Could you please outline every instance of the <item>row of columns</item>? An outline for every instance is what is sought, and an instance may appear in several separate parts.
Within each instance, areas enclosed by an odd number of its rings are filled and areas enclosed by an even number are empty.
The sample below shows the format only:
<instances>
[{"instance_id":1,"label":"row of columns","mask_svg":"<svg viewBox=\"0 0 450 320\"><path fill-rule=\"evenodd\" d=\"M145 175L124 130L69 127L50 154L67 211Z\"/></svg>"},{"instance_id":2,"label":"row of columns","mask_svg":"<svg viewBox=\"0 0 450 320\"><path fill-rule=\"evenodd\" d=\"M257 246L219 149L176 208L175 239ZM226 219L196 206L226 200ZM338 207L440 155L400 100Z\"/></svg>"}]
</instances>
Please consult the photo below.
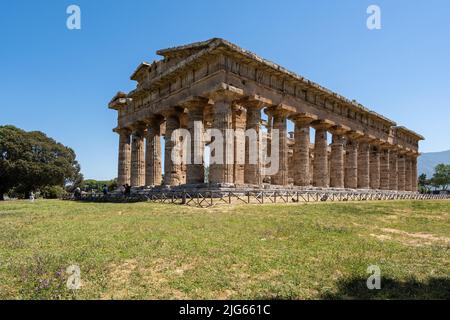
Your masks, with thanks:
<instances>
[{"instance_id":1,"label":"row of columns","mask_svg":"<svg viewBox=\"0 0 450 320\"><path fill-rule=\"evenodd\" d=\"M291 176L295 186L307 187L312 183L314 187L325 188L373 189L382 190L417 191L417 155L396 151L394 147L379 142L373 137L367 137L361 132L353 131L346 127L337 125L330 121L318 119L315 115L304 113L299 114L276 107L268 109L271 128L279 130L279 170L271 178L271 184L287 186ZM128 183L132 186L153 186L160 185L162 181L161 158L161 125L163 118L155 117L136 125L130 129L120 129L118 181L120 185ZM170 186L185 184L199 184L204 182L204 170L203 155L205 143L204 132L196 132L195 122L204 122L204 109L211 99L196 98L181 104L187 109L188 120L187 128L191 135L191 164L184 166L172 161L172 154L183 156L181 148L174 153L175 144L171 138L175 130L181 127L179 115L173 110L164 114L165 122L165 145L164 184ZM236 135L231 146L224 138L223 153L224 160L237 158L237 148L245 148L245 164L236 163L211 164L209 174L209 182L224 185L261 185L264 177L261 162L250 163L249 158L252 152L245 136ZM225 138L228 129L240 130L253 129L259 134L260 130L262 102L254 99L241 99L239 104L235 103L236 97L232 95L222 94L213 98L213 114L212 127L221 131ZM288 157L287 118L295 123L294 140L294 159L293 172L289 172ZM310 163L310 126L315 129L313 163ZM327 136L328 132L332 133L332 141L330 158ZM255 153L260 154L260 147L258 139Z\"/></svg>"}]
</instances>

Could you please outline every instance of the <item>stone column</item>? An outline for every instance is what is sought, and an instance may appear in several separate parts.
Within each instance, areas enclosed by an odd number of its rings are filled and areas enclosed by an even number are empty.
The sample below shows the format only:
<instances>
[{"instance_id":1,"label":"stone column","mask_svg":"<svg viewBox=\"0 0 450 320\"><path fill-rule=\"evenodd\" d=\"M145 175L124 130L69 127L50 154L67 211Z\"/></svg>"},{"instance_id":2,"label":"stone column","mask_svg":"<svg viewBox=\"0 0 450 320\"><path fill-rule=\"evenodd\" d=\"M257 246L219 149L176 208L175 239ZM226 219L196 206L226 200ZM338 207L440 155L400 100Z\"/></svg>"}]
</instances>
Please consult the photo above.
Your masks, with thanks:
<instances>
[{"instance_id":1,"label":"stone column","mask_svg":"<svg viewBox=\"0 0 450 320\"><path fill-rule=\"evenodd\" d=\"M239 104L234 104L232 110L233 108L233 127L235 135L234 140L234 181L235 185L243 185L245 181L245 147L246 143L245 133L247 117L247 109Z\"/></svg>"},{"instance_id":2,"label":"stone column","mask_svg":"<svg viewBox=\"0 0 450 320\"><path fill-rule=\"evenodd\" d=\"M172 140L179 141L180 137L176 130L179 129L180 125L178 115L174 112L166 112L165 115L166 120L165 143L165 150L164 173L164 185L169 186L176 186L180 184L182 177L182 171L181 157L178 150L180 143L175 144Z\"/></svg>"},{"instance_id":3,"label":"stone column","mask_svg":"<svg viewBox=\"0 0 450 320\"><path fill-rule=\"evenodd\" d=\"M161 118L154 117L148 120L147 126L146 147L145 161L146 163L146 171L145 186L156 186L161 185L162 179L162 170L161 149L161 145L160 140L161 136L161 132L160 128L161 124Z\"/></svg>"},{"instance_id":4,"label":"stone column","mask_svg":"<svg viewBox=\"0 0 450 320\"><path fill-rule=\"evenodd\" d=\"M133 127L132 141L131 156L131 187L140 187L145 185L145 161L144 138L144 125L140 124Z\"/></svg>"},{"instance_id":5,"label":"stone column","mask_svg":"<svg viewBox=\"0 0 450 320\"><path fill-rule=\"evenodd\" d=\"M390 150L390 162L389 167L390 171L389 180L389 190L393 191L397 191L398 189L398 155L396 151L394 150Z\"/></svg>"},{"instance_id":6,"label":"stone column","mask_svg":"<svg viewBox=\"0 0 450 320\"><path fill-rule=\"evenodd\" d=\"M364 139L359 141L358 156L358 189L369 189L370 185L369 183L370 179L370 150L368 141Z\"/></svg>"},{"instance_id":7,"label":"stone column","mask_svg":"<svg viewBox=\"0 0 450 320\"><path fill-rule=\"evenodd\" d=\"M412 192L418 192L418 178L417 159L417 155L413 155L412 158L411 162L412 180Z\"/></svg>"},{"instance_id":8,"label":"stone column","mask_svg":"<svg viewBox=\"0 0 450 320\"><path fill-rule=\"evenodd\" d=\"M345 165L345 175L344 179L345 187L351 189L358 189L358 142L357 140L363 136L363 132L357 131L352 131L347 134L346 148Z\"/></svg>"},{"instance_id":9,"label":"stone column","mask_svg":"<svg viewBox=\"0 0 450 320\"><path fill-rule=\"evenodd\" d=\"M405 157L405 191L412 191L412 166L411 159L409 155L408 155L406 156Z\"/></svg>"},{"instance_id":10,"label":"stone column","mask_svg":"<svg viewBox=\"0 0 450 320\"><path fill-rule=\"evenodd\" d=\"M277 173L272 176L272 184L285 186L288 185L288 157L287 134L287 127L286 117L283 113L279 113L275 112L273 115L273 129L278 130L278 137L275 136L275 132L272 132L272 138L279 138L279 169Z\"/></svg>"},{"instance_id":11,"label":"stone column","mask_svg":"<svg viewBox=\"0 0 450 320\"><path fill-rule=\"evenodd\" d=\"M389 190L390 188L390 150L386 148L381 149L380 164L380 189L383 190Z\"/></svg>"},{"instance_id":12,"label":"stone column","mask_svg":"<svg viewBox=\"0 0 450 320\"><path fill-rule=\"evenodd\" d=\"M344 149L345 141L344 134L350 131L350 128L339 125L340 126L335 126L330 129L333 135L332 140L330 160L330 186L334 188L344 188L345 166L345 158Z\"/></svg>"},{"instance_id":13,"label":"stone column","mask_svg":"<svg viewBox=\"0 0 450 320\"><path fill-rule=\"evenodd\" d=\"M247 110L246 130L254 132L256 136L250 142L250 136L246 139L245 148L244 182L244 184L257 185L262 185L262 175L261 171L262 167L261 132L260 128L261 118L261 109L264 104L269 104L272 102L257 96L247 97L242 103ZM251 143L253 143L253 147L249 148ZM255 154L250 155L250 151Z\"/></svg>"},{"instance_id":14,"label":"stone column","mask_svg":"<svg viewBox=\"0 0 450 320\"><path fill-rule=\"evenodd\" d=\"M203 184L205 179L204 172L205 174L204 157L205 140L204 131L204 110L207 106L210 100L200 97L192 97L181 104L188 109L188 128L191 140L190 151L190 156L189 163L187 165L186 180L187 184Z\"/></svg>"},{"instance_id":15,"label":"stone column","mask_svg":"<svg viewBox=\"0 0 450 320\"><path fill-rule=\"evenodd\" d=\"M398 165L398 191L405 191L406 189L406 183L405 176L406 170L405 155L403 154L399 154L398 157L397 161Z\"/></svg>"},{"instance_id":16,"label":"stone column","mask_svg":"<svg viewBox=\"0 0 450 320\"><path fill-rule=\"evenodd\" d=\"M325 188L329 187L328 152L327 129L334 125L331 121L325 120L319 120L312 123L312 124L315 129L314 161L313 170L313 175L314 187Z\"/></svg>"},{"instance_id":17,"label":"stone column","mask_svg":"<svg viewBox=\"0 0 450 320\"><path fill-rule=\"evenodd\" d=\"M216 150L211 150L211 157L215 157L220 163L211 163L210 167L209 178L209 183L217 184L225 186L230 185L230 186L234 185L234 142L233 123L232 103L242 96L242 90L230 86L226 86L221 89L211 94L211 98L214 105L213 108L214 111L212 127L220 132L223 138L223 143L216 147L223 149L218 151L222 152L222 159L218 159L215 154Z\"/></svg>"},{"instance_id":18,"label":"stone column","mask_svg":"<svg viewBox=\"0 0 450 320\"><path fill-rule=\"evenodd\" d=\"M376 190L380 189L380 155L378 146L374 145L370 145L370 188Z\"/></svg>"},{"instance_id":19,"label":"stone column","mask_svg":"<svg viewBox=\"0 0 450 320\"><path fill-rule=\"evenodd\" d=\"M310 156L310 126L311 122L317 120L317 116L310 114L303 113L301 114L296 114L293 118L295 125L294 138L295 142L294 147L294 170L293 174L294 178L294 184L297 186L309 186L311 179Z\"/></svg>"},{"instance_id":20,"label":"stone column","mask_svg":"<svg viewBox=\"0 0 450 320\"><path fill-rule=\"evenodd\" d=\"M131 131L125 128L124 129L120 129L116 131L119 135L119 144L118 167L118 185L121 186L131 183L130 179L131 173L131 138L130 140Z\"/></svg>"}]
</instances>

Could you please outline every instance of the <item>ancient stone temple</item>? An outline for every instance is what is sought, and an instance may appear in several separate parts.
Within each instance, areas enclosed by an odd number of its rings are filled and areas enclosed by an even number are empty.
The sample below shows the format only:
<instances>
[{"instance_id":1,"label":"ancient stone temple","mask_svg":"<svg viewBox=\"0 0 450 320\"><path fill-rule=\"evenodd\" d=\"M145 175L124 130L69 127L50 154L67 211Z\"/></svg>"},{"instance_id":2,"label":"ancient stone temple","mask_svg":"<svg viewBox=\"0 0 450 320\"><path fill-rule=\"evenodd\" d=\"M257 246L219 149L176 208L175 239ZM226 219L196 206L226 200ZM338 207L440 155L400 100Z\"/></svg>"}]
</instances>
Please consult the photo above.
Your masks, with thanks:
<instances>
[{"instance_id":1,"label":"ancient stone temple","mask_svg":"<svg viewBox=\"0 0 450 320\"><path fill-rule=\"evenodd\" d=\"M222 39L215 39L157 51L163 59L150 63L142 62L130 78L137 82L137 88L128 93L118 92L109 104L110 108L118 111L118 125L114 130L119 136L118 184L129 184L134 187L161 188L191 187L218 188L222 187L233 188L340 189L383 190L388 191L417 192L417 173L418 141L425 139L420 135L348 99L233 44ZM179 157L194 157L205 152L205 147L212 142L204 132L194 135L196 121L203 124L203 130L214 128L224 133L229 129L253 129L264 134L270 140L276 132L280 144L275 151L259 142L251 149L246 135L236 135L224 142L224 157L236 155L238 147L244 151L245 161L208 164L203 161L174 161ZM278 171L268 175L262 162L265 152L278 153ZM185 149L175 143L180 127L193 134ZM288 132L287 122L292 122L293 132ZM257 161L252 163L246 160L256 155ZM205 177L205 166L209 169Z\"/></svg>"}]
</instances>

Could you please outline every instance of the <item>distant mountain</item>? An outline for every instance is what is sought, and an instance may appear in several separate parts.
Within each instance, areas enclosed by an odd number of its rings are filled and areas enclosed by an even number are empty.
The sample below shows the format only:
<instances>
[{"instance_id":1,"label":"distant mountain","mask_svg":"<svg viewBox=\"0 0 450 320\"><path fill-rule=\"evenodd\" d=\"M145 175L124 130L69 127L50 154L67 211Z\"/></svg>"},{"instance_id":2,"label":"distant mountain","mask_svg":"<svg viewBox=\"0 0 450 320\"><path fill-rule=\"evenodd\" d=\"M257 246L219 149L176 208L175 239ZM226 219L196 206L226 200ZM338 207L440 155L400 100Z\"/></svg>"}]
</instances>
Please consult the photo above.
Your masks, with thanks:
<instances>
[{"instance_id":1,"label":"distant mountain","mask_svg":"<svg viewBox=\"0 0 450 320\"><path fill-rule=\"evenodd\" d=\"M450 150L446 151L440 152L424 153L419 157L418 164L418 171L419 175L423 173L425 173L429 179L433 175L435 166L442 163L446 164L450 164Z\"/></svg>"}]
</instances>

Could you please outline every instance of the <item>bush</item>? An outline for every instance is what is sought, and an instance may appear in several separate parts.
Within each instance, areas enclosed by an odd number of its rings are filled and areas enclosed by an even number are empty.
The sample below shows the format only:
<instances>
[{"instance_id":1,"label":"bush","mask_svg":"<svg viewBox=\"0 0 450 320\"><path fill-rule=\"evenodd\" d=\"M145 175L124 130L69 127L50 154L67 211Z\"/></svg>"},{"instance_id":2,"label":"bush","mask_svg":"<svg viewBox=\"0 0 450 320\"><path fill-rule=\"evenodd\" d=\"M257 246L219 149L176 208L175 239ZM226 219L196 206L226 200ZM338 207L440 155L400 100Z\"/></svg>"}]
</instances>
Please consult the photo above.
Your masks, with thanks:
<instances>
[{"instance_id":1,"label":"bush","mask_svg":"<svg viewBox=\"0 0 450 320\"><path fill-rule=\"evenodd\" d=\"M59 199L66 195L66 191L63 187L59 186L46 186L40 190L40 194L43 198L50 199Z\"/></svg>"}]
</instances>

